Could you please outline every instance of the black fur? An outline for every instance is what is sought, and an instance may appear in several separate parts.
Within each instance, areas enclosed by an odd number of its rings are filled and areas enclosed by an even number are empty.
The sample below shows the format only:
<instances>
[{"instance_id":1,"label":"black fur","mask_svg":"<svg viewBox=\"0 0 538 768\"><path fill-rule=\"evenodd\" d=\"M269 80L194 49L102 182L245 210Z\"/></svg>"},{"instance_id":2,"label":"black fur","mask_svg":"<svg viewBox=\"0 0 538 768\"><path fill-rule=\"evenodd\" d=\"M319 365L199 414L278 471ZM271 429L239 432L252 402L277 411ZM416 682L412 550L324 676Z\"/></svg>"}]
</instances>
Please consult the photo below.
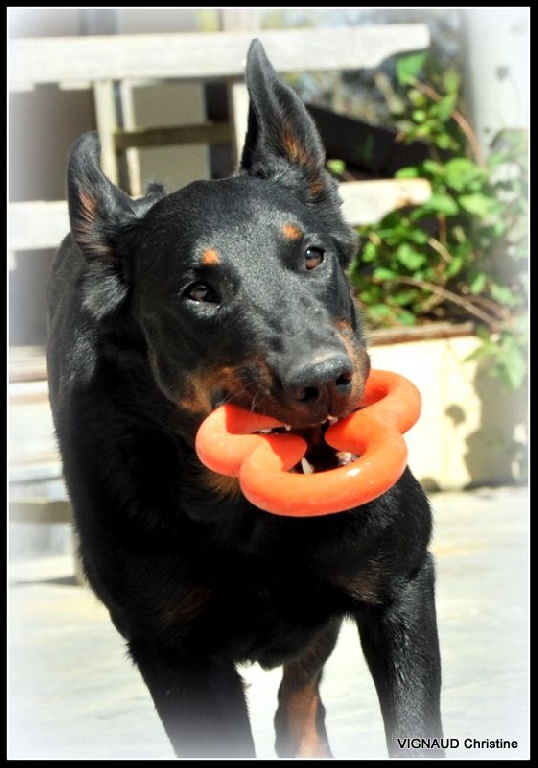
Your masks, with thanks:
<instances>
[{"instance_id":1,"label":"black fur","mask_svg":"<svg viewBox=\"0 0 538 768\"><path fill-rule=\"evenodd\" d=\"M342 218L336 184L325 171L323 146L298 97L280 81L256 40L248 54L247 79L251 100L248 134L238 175L222 181L198 181L167 197L157 186L136 202L116 188L98 168L99 143L95 134L84 134L72 149L68 179L71 232L59 249L50 280L48 365L51 403L85 571L92 587L108 609L146 683L176 753L182 757L251 757L255 754L243 688L235 665L248 660L284 668L276 716L277 750L280 757L330 756L318 688L324 664L335 644L342 618L351 617L357 622L363 651L376 683L391 756L442 756L442 749L403 749L397 738L440 737L440 666L434 600L434 565L427 549L431 532L431 511L419 484L407 469L396 486L373 503L344 513L305 520L275 516L253 507L242 495L235 480L223 479L203 467L195 455L194 438L200 423L213 408L227 401L277 417L305 436L310 446L307 457L319 470L335 462L322 437L326 416L346 416L358 403L370 368L364 338L343 271L357 248L353 232Z\"/></svg>"}]
</instances>

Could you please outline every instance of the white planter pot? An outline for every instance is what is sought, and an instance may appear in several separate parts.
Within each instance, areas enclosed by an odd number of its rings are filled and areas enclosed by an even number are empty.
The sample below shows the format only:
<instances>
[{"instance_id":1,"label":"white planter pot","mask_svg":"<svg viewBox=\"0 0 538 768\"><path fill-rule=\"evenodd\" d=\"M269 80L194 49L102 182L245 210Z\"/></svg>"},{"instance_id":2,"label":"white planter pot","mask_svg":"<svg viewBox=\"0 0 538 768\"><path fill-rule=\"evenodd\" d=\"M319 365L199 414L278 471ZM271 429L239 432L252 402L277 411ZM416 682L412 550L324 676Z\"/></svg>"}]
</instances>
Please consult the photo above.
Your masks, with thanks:
<instances>
[{"instance_id":1,"label":"white planter pot","mask_svg":"<svg viewBox=\"0 0 538 768\"><path fill-rule=\"evenodd\" d=\"M465 360L480 344L476 336L457 337L404 342L370 347L372 367L394 371L410 379L420 390L422 397L422 412L419 421L406 435L409 452L409 466L427 490L460 490L474 486L510 484L526 481L521 470L521 447L526 443L527 425L526 393L509 391L497 380L492 377L475 361Z\"/></svg>"}]
</instances>

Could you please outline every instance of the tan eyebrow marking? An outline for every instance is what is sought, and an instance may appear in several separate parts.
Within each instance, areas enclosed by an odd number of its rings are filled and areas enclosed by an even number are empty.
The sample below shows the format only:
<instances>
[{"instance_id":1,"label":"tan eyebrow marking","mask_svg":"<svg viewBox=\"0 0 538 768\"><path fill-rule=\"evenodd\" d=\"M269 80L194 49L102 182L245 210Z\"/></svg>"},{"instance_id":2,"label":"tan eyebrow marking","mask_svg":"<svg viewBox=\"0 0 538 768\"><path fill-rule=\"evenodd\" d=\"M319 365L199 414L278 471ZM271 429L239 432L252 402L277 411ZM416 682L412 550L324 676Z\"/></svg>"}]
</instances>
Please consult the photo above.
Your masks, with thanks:
<instances>
[{"instance_id":1,"label":"tan eyebrow marking","mask_svg":"<svg viewBox=\"0 0 538 768\"><path fill-rule=\"evenodd\" d=\"M287 223L281 226L281 230L285 237L290 240L297 240L302 238L303 233L300 228L291 223Z\"/></svg>"},{"instance_id":2,"label":"tan eyebrow marking","mask_svg":"<svg viewBox=\"0 0 538 768\"><path fill-rule=\"evenodd\" d=\"M219 254L215 249L209 248L204 251L202 255L202 263L205 265L212 265L219 264L220 262Z\"/></svg>"}]
</instances>

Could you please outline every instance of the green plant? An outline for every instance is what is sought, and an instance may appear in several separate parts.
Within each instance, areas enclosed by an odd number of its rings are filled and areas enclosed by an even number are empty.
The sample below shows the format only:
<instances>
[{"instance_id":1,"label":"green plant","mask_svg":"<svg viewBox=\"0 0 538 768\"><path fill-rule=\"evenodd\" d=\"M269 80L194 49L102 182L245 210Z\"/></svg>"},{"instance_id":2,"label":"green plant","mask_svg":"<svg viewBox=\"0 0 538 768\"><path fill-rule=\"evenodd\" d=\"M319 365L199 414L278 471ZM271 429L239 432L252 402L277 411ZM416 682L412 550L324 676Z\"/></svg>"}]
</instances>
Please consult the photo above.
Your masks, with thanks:
<instances>
[{"instance_id":1,"label":"green plant","mask_svg":"<svg viewBox=\"0 0 538 768\"><path fill-rule=\"evenodd\" d=\"M453 322L473 320L483 343L474 356L489 361L493 375L500 376L509 387L518 388L526 376L527 238L526 228L528 171L525 132L505 130L494 139L487 159L483 157L475 134L461 107L461 78L455 70L442 71L424 54L414 54L398 60L397 79L403 91L398 112L399 139L403 141L425 140L431 156L421 164L400 170L397 175L402 178L424 177L431 184L431 196L426 203L412 208L393 211L374 225L363 226L358 229L363 245L361 252L351 266L350 275L369 323L374 328L406 325L443 320Z\"/></svg>"}]
</instances>

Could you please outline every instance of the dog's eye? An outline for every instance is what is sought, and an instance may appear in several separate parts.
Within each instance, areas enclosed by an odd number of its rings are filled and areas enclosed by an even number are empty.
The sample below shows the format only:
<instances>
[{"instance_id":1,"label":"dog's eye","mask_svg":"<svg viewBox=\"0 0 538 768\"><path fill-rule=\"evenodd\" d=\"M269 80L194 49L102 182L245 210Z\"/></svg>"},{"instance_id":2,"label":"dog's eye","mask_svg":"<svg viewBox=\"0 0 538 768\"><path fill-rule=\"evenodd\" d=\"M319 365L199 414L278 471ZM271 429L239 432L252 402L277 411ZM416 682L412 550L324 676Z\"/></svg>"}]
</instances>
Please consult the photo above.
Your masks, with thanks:
<instances>
[{"instance_id":1,"label":"dog's eye","mask_svg":"<svg viewBox=\"0 0 538 768\"><path fill-rule=\"evenodd\" d=\"M197 282L192 284L185 290L184 295L189 299L195 302L202 303L218 303L218 298L216 292L211 287L204 283L200 282Z\"/></svg>"},{"instance_id":2,"label":"dog's eye","mask_svg":"<svg viewBox=\"0 0 538 768\"><path fill-rule=\"evenodd\" d=\"M317 247L308 247L305 251L304 257L305 259L305 266L308 271L314 269L322 263L324 259L325 252L321 248Z\"/></svg>"}]
</instances>

